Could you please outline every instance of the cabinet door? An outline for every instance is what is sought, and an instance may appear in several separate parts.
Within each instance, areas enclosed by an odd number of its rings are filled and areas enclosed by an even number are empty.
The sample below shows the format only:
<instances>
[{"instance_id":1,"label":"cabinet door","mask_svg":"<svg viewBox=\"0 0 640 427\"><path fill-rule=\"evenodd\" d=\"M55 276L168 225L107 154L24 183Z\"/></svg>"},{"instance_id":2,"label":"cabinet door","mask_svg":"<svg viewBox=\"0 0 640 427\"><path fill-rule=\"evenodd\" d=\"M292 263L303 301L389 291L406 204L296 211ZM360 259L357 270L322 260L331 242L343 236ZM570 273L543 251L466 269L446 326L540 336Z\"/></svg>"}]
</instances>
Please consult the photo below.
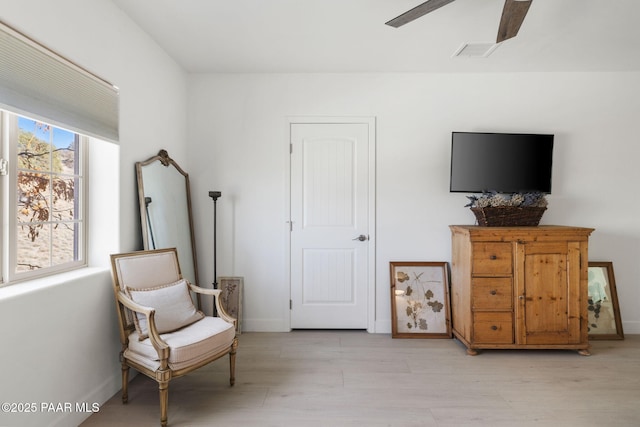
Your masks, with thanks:
<instances>
[{"instance_id":1,"label":"cabinet door","mask_svg":"<svg viewBox=\"0 0 640 427\"><path fill-rule=\"evenodd\" d=\"M578 242L530 242L518 244L517 257L518 268L517 273L517 288L516 339L519 344L571 344L580 342L580 248Z\"/></svg>"}]
</instances>

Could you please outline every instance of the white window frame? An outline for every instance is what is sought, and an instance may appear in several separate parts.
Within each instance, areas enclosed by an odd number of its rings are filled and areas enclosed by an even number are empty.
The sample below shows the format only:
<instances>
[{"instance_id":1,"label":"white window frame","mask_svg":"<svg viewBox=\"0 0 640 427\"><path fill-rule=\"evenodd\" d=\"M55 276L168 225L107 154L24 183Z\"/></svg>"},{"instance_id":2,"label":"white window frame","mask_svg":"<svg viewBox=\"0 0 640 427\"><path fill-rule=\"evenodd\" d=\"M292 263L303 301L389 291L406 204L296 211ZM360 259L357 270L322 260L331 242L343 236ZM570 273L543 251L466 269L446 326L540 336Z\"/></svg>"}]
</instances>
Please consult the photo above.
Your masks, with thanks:
<instances>
[{"instance_id":1,"label":"white window frame","mask_svg":"<svg viewBox=\"0 0 640 427\"><path fill-rule=\"evenodd\" d=\"M17 210L16 190L17 186L17 146L16 142L18 135L17 114L0 110L0 126L1 134L0 145L2 149L0 153L8 162L7 175L1 177L2 181L0 193L2 200L2 207L0 211L0 218L5 218L2 222L2 243L0 247L0 253L2 257L2 280L0 280L0 287L32 279L53 275L87 266L88 180L88 160L89 138L79 133L80 167L80 175L82 183L76 193L80 198L77 208L79 217L78 238L78 260L28 271L17 272L17 261L18 223L16 214ZM51 126L60 128L62 127L51 124Z\"/></svg>"},{"instance_id":2,"label":"white window frame","mask_svg":"<svg viewBox=\"0 0 640 427\"><path fill-rule=\"evenodd\" d=\"M83 152L84 174L82 190L83 227L82 231L81 262L27 272L15 273L15 246L17 227L16 173L17 157L8 137L9 130L6 119L0 116L0 156L9 162L8 174L0 177L0 282L0 287L29 279L44 276L48 279L28 282L49 284L55 281L50 279L56 273L85 266L103 266L106 251L117 250L117 227L112 209L119 205L118 186L112 186L118 180L119 150L111 146L119 144L119 91L116 86L66 58L0 20L0 109L20 115L86 136L90 143L84 142ZM110 180L90 180L89 171L90 166L100 176L109 176ZM90 214L97 222L110 221L110 226L95 227L88 222ZM100 197L94 197L91 205L89 198L90 186L99 189ZM91 244L90 239L96 236L100 244ZM93 155L89 155L89 145L93 145L92 151ZM104 165L104 158L109 159L111 163ZM103 147L102 142L114 143Z\"/></svg>"}]
</instances>

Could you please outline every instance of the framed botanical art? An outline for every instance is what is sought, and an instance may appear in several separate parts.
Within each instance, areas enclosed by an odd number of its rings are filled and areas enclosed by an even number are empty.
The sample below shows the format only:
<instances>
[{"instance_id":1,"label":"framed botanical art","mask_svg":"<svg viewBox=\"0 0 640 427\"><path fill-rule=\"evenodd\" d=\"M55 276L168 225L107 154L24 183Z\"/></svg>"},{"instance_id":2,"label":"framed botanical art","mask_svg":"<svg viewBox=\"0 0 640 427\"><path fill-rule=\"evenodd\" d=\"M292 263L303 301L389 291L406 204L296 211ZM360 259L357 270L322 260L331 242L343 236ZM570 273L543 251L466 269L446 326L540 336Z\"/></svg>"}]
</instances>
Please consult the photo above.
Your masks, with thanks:
<instances>
[{"instance_id":1,"label":"framed botanical art","mask_svg":"<svg viewBox=\"0 0 640 427\"><path fill-rule=\"evenodd\" d=\"M238 335L241 334L242 324L242 306L244 277L219 277L219 289L221 290L220 299L222 306L228 314L237 319L236 328Z\"/></svg>"},{"instance_id":2,"label":"framed botanical art","mask_svg":"<svg viewBox=\"0 0 640 427\"><path fill-rule=\"evenodd\" d=\"M588 267L588 332L590 340L625 339L623 332L612 262L589 262Z\"/></svg>"},{"instance_id":3,"label":"framed botanical art","mask_svg":"<svg viewBox=\"0 0 640 427\"><path fill-rule=\"evenodd\" d=\"M392 327L392 338L451 338L448 266L447 262L390 262Z\"/></svg>"}]
</instances>

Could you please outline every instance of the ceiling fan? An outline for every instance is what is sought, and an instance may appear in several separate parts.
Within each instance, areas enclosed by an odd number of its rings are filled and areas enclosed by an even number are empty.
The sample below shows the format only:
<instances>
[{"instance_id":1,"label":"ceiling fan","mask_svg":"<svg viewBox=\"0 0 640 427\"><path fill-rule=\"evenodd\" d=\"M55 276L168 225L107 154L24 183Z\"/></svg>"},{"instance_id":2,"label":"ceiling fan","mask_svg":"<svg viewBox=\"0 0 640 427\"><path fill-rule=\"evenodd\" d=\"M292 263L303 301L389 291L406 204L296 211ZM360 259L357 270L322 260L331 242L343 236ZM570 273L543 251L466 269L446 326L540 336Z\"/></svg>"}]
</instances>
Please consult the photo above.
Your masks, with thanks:
<instances>
[{"instance_id":1,"label":"ceiling fan","mask_svg":"<svg viewBox=\"0 0 640 427\"><path fill-rule=\"evenodd\" d=\"M505 0L505 2L499 27L496 44L516 36L522 24L532 2L532 0ZM428 0L410 10L387 22L385 24L397 28L450 3L455 0Z\"/></svg>"}]
</instances>

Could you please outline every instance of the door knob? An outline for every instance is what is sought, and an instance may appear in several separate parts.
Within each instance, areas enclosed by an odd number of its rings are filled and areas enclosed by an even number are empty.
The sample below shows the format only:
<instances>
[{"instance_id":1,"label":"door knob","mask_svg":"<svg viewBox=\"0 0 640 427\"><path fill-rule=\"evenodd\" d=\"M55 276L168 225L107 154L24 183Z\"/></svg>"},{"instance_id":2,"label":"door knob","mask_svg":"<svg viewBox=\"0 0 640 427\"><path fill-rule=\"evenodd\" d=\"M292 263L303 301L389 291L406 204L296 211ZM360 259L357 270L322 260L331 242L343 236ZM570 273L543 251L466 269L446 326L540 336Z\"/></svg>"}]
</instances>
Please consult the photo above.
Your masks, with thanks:
<instances>
[{"instance_id":1,"label":"door knob","mask_svg":"<svg viewBox=\"0 0 640 427\"><path fill-rule=\"evenodd\" d=\"M368 236L362 234L357 237L351 240L365 241L368 240Z\"/></svg>"}]
</instances>

